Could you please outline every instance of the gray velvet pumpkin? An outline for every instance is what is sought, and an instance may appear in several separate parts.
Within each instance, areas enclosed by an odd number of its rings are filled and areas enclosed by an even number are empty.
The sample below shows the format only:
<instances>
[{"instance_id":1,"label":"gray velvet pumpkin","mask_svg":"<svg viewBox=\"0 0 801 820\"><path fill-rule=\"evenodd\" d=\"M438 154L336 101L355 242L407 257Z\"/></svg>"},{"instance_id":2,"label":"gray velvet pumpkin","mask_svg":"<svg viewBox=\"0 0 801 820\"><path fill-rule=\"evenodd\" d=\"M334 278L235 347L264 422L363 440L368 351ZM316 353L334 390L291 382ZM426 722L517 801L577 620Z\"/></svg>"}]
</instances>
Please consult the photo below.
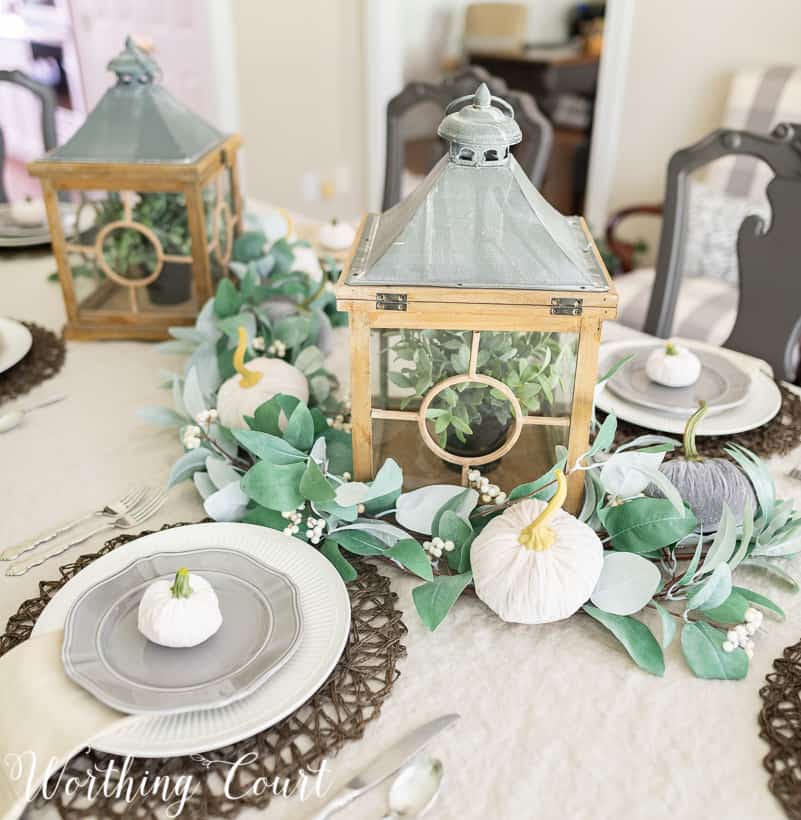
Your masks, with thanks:
<instances>
[{"instance_id":1,"label":"gray velvet pumpkin","mask_svg":"<svg viewBox=\"0 0 801 820\"><path fill-rule=\"evenodd\" d=\"M703 531L717 530L725 503L730 508L738 525L742 522L745 504L749 501L754 511L757 503L754 490L748 478L734 463L722 458L704 458L699 455L695 443L695 427L706 412L706 406L704 402L689 420L684 432L684 455L662 463L660 470L678 490L682 498L689 506L695 515ZM647 493L657 497L663 495L652 485Z\"/></svg>"}]
</instances>

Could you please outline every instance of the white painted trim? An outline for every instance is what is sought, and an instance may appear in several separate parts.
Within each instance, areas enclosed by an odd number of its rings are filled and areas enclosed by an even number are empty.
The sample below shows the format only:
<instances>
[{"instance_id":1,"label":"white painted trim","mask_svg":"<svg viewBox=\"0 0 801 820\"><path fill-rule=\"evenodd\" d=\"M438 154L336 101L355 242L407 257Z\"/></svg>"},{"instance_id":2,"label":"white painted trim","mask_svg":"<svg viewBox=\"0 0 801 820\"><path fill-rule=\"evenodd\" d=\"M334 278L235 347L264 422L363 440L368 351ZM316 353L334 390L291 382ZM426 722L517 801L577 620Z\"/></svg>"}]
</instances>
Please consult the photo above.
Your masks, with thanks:
<instances>
[{"instance_id":1,"label":"white painted trim","mask_svg":"<svg viewBox=\"0 0 801 820\"><path fill-rule=\"evenodd\" d=\"M226 132L238 131L240 127L239 86L237 74L234 29L233 4L211 0L206 0L206 11L209 39L211 75L216 81L213 90L214 97L215 125Z\"/></svg>"},{"instance_id":2,"label":"white painted trim","mask_svg":"<svg viewBox=\"0 0 801 820\"><path fill-rule=\"evenodd\" d=\"M366 143L366 166L365 195L367 210L379 212L382 200L386 149L386 109L388 101L403 88L403 17L401 0L364 0L363 11L364 110Z\"/></svg>"},{"instance_id":3,"label":"white painted trim","mask_svg":"<svg viewBox=\"0 0 801 820\"><path fill-rule=\"evenodd\" d=\"M609 0L604 27L604 44L600 67L598 89L595 108L585 206L584 210L588 224L595 235L603 231L608 219L613 180L619 159L618 152L619 141L622 125L625 86L629 67L629 57L635 0Z\"/></svg>"}]
</instances>

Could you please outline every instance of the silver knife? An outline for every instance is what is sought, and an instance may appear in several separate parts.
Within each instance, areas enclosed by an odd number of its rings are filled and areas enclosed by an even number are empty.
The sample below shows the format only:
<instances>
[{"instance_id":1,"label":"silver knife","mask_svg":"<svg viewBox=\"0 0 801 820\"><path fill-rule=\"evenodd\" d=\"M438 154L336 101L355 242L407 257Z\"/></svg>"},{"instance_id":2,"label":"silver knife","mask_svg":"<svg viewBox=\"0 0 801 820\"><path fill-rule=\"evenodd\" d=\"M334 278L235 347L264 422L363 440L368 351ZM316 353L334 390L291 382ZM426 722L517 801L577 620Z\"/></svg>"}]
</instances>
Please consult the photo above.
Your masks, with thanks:
<instances>
[{"instance_id":1,"label":"silver knife","mask_svg":"<svg viewBox=\"0 0 801 820\"><path fill-rule=\"evenodd\" d=\"M311 820L325 820L395 773L427 744L438 733L459 719L460 714L452 713L437 718L404 735L400 740L379 755L358 774L345 784L341 792L318 813Z\"/></svg>"}]
</instances>

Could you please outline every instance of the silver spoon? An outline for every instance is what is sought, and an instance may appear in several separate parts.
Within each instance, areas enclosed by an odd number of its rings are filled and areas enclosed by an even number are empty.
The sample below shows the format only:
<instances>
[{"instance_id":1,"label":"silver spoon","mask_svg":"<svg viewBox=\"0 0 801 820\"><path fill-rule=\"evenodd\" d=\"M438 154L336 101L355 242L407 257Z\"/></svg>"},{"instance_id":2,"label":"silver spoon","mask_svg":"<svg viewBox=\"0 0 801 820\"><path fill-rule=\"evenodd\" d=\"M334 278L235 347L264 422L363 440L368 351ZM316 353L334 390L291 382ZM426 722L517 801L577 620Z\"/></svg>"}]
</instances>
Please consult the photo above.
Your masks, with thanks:
<instances>
[{"instance_id":1,"label":"silver spoon","mask_svg":"<svg viewBox=\"0 0 801 820\"><path fill-rule=\"evenodd\" d=\"M58 395L46 399L22 409L8 412L4 414L0 415L0 433L5 433L15 428L21 424L26 414L32 411L61 401L65 399L67 395Z\"/></svg>"},{"instance_id":2,"label":"silver spoon","mask_svg":"<svg viewBox=\"0 0 801 820\"><path fill-rule=\"evenodd\" d=\"M428 811L434 803L440 791L444 774L444 767L440 760L426 756L416 758L403 767L391 785L388 798L389 810L381 820L396 820L420 817Z\"/></svg>"}]
</instances>

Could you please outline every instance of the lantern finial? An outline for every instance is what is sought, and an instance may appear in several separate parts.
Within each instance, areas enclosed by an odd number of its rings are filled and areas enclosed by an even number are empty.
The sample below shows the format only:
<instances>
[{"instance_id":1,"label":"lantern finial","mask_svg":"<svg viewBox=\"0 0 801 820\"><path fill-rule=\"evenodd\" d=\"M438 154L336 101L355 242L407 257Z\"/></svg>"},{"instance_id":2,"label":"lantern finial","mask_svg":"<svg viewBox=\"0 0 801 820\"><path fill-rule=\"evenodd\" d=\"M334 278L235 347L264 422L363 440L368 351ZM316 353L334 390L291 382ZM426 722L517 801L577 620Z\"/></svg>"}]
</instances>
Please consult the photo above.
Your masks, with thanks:
<instances>
[{"instance_id":1,"label":"lantern finial","mask_svg":"<svg viewBox=\"0 0 801 820\"><path fill-rule=\"evenodd\" d=\"M474 102L474 106L482 108L488 108L491 104L491 95L488 86L483 81L475 93Z\"/></svg>"},{"instance_id":2,"label":"lantern finial","mask_svg":"<svg viewBox=\"0 0 801 820\"><path fill-rule=\"evenodd\" d=\"M124 49L109 62L107 68L117 75L118 83L126 84L137 83L151 83L161 76L161 71L157 63L147 54L145 50L139 47L132 36L127 35Z\"/></svg>"},{"instance_id":3,"label":"lantern finial","mask_svg":"<svg viewBox=\"0 0 801 820\"><path fill-rule=\"evenodd\" d=\"M508 162L510 147L522 141L522 133L514 118L514 113L510 104L501 98L493 96L485 83L481 83L474 94L465 96L451 102L445 111L446 115L439 127L438 134L449 142L449 156L451 161L458 164L476 166L504 164Z\"/></svg>"}]
</instances>

